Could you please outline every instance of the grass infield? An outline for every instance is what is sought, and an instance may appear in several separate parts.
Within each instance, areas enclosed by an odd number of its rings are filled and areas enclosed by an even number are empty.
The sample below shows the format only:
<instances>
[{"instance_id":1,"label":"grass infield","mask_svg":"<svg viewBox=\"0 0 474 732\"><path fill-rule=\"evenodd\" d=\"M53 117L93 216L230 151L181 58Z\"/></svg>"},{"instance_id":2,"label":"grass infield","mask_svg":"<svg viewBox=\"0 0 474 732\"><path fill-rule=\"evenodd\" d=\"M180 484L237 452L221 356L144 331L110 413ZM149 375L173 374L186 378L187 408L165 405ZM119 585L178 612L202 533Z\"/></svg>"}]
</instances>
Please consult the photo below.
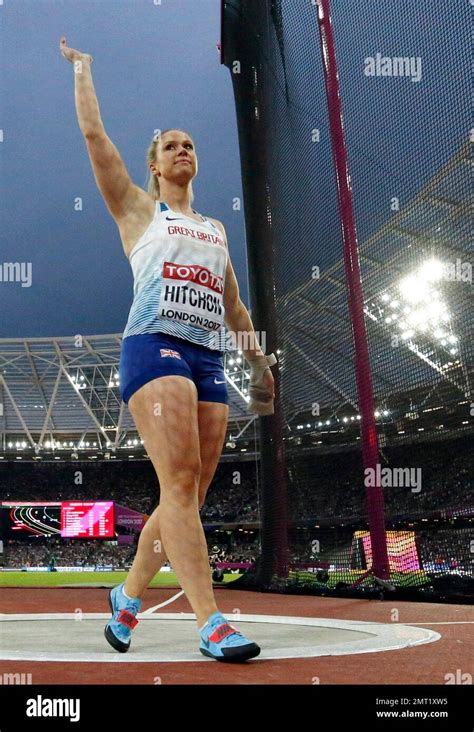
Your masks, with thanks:
<instances>
[{"instance_id":1,"label":"grass infield","mask_svg":"<svg viewBox=\"0 0 474 732\"><path fill-rule=\"evenodd\" d=\"M127 571L97 572L24 572L20 571L14 572L0 572L0 587L54 587L75 585L79 586L112 587L124 581L127 575ZM174 572L163 572L157 574L150 584L150 587L180 587ZM224 574L224 583L233 581L240 575L234 574Z\"/></svg>"}]
</instances>

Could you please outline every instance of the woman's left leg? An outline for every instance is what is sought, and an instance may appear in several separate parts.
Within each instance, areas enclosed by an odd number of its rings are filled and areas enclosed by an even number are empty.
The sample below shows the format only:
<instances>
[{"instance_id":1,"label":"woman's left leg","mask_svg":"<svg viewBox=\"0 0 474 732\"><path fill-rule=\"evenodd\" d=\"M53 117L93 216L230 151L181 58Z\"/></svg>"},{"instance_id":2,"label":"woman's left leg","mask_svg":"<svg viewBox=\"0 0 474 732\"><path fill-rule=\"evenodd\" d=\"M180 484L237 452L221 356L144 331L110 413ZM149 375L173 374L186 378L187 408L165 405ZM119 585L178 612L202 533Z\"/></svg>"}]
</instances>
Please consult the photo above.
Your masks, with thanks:
<instances>
[{"instance_id":1,"label":"woman's left leg","mask_svg":"<svg viewBox=\"0 0 474 732\"><path fill-rule=\"evenodd\" d=\"M218 402L212 402L198 401L198 417L201 463L202 467L199 488L199 506L201 509L204 504L207 491L216 471L221 455L227 428L229 409L229 405Z\"/></svg>"}]
</instances>

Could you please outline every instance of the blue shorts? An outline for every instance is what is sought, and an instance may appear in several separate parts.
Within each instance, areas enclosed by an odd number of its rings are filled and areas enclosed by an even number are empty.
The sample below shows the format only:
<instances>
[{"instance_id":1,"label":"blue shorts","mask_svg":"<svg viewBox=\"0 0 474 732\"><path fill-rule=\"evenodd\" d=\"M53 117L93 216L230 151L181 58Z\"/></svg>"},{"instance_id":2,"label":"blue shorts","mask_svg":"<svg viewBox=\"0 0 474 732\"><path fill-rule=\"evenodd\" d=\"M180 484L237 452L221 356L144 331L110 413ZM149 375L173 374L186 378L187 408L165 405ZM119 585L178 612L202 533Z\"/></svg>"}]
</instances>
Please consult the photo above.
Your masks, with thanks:
<instances>
[{"instance_id":1,"label":"blue shorts","mask_svg":"<svg viewBox=\"0 0 474 732\"><path fill-rule=\"evenodd\" d=\"M142 334L125 337L122 342L119 371L121 398L127 404L132 395L146 383L161 376L176 375L183 376L193 381L197 389L198 401L218 402L228 404L228 393L223 362L223 352L216 350L161 332L150 334Z\"/></svg>"}]
</instances>

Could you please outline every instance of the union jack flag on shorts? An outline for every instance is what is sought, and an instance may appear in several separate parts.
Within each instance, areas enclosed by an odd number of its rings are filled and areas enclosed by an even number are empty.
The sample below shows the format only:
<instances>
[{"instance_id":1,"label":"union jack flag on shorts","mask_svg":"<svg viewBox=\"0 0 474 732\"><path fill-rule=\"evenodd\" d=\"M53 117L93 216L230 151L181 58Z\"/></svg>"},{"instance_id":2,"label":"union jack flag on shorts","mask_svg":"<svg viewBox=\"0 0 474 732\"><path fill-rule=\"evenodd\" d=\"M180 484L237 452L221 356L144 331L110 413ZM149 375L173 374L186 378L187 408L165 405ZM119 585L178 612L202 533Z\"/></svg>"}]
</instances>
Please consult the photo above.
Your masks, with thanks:
<instances>
[{"instance_id":1,"label":"union jack flag on shorts","mask_svg":"<svg viewBox=\"0 0 474 732\"><path fill-rule=\"evenodd\" d=\"M180 359L182 359L181 358L180 354L176 351L171 349L160 348L160 353L162 357L174 357Z\"/></svg>"}]
</instances>

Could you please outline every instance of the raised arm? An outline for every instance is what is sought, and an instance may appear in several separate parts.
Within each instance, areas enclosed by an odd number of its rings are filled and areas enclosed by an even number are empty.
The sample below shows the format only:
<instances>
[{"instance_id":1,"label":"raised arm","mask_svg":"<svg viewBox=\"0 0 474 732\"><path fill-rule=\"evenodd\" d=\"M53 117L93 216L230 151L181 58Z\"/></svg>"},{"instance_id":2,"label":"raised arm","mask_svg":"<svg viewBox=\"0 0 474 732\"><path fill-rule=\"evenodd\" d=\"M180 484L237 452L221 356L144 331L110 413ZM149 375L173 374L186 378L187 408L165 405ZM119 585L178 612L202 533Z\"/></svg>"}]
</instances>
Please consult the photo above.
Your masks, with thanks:
<instances>
[{"instance_id":1,"label":"raised arm","mask_svg":"<svg viewBox=\"0 0 474 732\"><path fill-rule=\"evenodd\" d=\"M60 50L63 56L74 65L75 91L75 101L78 120L81 131L84 136L97 185L102 194L110 213L116 221L122 220L134 205L137 197L145 192L133 183L118 150L106 133L100 114L99 106L91 74L92 56L67 47L66 38L62 37L60 43Z\"/></svg>"}]
</instances>

